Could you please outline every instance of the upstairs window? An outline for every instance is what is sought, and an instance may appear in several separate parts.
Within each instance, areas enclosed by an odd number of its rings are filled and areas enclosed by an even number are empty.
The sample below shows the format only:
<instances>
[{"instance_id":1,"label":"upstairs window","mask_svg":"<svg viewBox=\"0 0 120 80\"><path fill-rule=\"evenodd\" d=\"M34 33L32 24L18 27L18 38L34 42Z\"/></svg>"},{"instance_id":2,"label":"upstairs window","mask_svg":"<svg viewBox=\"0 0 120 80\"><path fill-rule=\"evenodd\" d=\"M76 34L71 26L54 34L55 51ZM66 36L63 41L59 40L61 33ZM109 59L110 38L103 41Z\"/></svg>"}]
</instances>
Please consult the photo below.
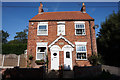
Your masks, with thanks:
<instances>
[{"instance_id":1,"label":"upstairs window","mask_svg":"<svg viewBox=\"0 0 120 80\"><path fill-rule=\"evenodd\" d=\"M38 24L37 35L48 35L48 23L46 22L42 22Z\"/></svg>"},{"instance_id":2,"label":"upstairs window","mask_svg":"<svg viewBox=\"0 0 120 80\"><path fill-rule=\"evenodd\" d=\"M61 35L65 35L65 22L57 22L57 34L59 37L60 33Z\"/></svg>"},{"instance_id":3,"label":"upstairs window","mask_svg":"<svg viewBox=\"0 0 120 80\"><path fill-rule=\"evenodd\" d=\"M75 35L85 35L85 23L83 22L79 22L81 23L78 22L76 23L75 24Z\"/></svg>"}]
</instances>

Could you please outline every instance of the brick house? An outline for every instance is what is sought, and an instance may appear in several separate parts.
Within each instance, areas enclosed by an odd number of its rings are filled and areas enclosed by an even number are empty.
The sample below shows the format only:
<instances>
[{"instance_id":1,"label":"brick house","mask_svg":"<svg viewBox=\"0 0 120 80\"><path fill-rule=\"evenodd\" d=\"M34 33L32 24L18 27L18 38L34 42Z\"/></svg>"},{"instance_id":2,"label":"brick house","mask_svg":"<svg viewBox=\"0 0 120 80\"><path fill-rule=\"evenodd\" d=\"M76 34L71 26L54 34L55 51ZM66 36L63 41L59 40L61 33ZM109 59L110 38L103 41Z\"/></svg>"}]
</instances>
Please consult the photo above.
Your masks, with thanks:
<instances>
[{"instance_id":1,"label":"brick house","mask_svg":"<svg viewBox=\"0 0 120 80\"><path fill-rule=\"evenodd\" d=\"M88 58L93 52L97 52L96 45L96 40L94 26L94 19L87 14L86 12L86 8L84 2L82 5L81 11L73 11L55 12L44 12L42 3L40 3L39 9L39 13L31 19L29 21L28 43L27 47L27 51L28 55L33 55L33 66L35 66L35 60L47 59L45 55L48 55L48 69L51 70L59 70L59 66L64 66L64 69L71 70L72 70L74 66L90 66L90 62L89 62Z\"/></svg>"}]
</instances>

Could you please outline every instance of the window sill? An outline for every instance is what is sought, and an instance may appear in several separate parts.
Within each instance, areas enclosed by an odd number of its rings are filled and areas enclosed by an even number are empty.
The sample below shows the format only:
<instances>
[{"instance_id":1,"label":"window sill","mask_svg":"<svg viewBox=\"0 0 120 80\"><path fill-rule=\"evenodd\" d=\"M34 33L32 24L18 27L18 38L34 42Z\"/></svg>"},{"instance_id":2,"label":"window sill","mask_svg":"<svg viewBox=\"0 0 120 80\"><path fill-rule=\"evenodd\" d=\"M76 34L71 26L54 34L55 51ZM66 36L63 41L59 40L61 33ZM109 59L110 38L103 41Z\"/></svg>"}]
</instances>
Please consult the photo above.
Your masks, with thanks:
<instances>
[{"instance_id":1,"label":"window sill","mask_svg":"<svg viewBox=\"0 0 120 80\"><path fill-rule=\"evenodd\" d=\"M89 59L76 59L76 61L87 61Z\"/></svg>"},{"instance_id":2,"label":"window sill","mask_svg":"<svg viewBox=\"0 0 120 80\"><path fill-rule=\"evenodd\" d=\"M65 36L67 35L63 35L61 36ZM61 35L56 35L59 36Z\"/></svg>"},{"instance_id":3,"label":"window sill","mask_svg":"<svg viewBox=\"0 0 120 80\"><path fill-rule=\"evenodd\" d=\"M49 36L47 35L36 35L39 36Z\"/></svg>"},{"instance_id":4,"label":"window sill","mask_svg":"<svg viewBox=\"0 0 120 80\"><path fill-rule=\"evenodd\" d=\"M74 36L86 36L86 34L84 35L77 35L77 34Z\"/></svg>"}]
</instances>

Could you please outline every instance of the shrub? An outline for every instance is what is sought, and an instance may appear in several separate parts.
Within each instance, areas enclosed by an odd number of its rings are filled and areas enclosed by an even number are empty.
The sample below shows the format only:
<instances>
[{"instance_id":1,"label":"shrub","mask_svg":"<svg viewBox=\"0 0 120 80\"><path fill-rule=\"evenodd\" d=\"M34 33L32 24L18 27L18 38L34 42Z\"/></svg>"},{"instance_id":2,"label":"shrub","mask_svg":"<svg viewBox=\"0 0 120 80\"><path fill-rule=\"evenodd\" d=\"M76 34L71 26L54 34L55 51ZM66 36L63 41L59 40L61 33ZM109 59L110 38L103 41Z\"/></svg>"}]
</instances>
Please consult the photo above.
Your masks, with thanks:
<instances>
[{"instance_id":1,"label":"shrub","mask_svg":"<svg viewBox=\"0 0 120 80\"><path fill-rule=\"evenodd\" d=\"M2 54L14 54L19 55L24 53L24 50L28 49L27 48L27 44L2 44Z\"/></svg>"},{"instance_id":2,"label":"shrub","mask_svg":"<svg viewBox=\"0 0 120 80\"><path fill-rule=\"evenodd\" d=\"M29 60L32 60L33 58L33 56L31 55L29 55Z\"/></svg>"},{"instance_id":3,"label":"shrub","mask_svg":"<svg viewBox=\"0 0 120 80\"><path fill-rule=\"evenodd\" d=\"M39 65L41 65L45 63L46 62L42 59L43 60L36 60L35 63Z\"/></svg>"},{"instance_id":4,"label":"shrub","mask_svg":"<svg viewBox=\"0 0 120 80\"><path fill-rule=\"evenodd\" d=\"M102 58L103 57L99 54L94 53L94 54L91 55L88 59L91 65L92 64L94 66L98 65L102 63L103 63Z\"/></svg>"}]
</instances>

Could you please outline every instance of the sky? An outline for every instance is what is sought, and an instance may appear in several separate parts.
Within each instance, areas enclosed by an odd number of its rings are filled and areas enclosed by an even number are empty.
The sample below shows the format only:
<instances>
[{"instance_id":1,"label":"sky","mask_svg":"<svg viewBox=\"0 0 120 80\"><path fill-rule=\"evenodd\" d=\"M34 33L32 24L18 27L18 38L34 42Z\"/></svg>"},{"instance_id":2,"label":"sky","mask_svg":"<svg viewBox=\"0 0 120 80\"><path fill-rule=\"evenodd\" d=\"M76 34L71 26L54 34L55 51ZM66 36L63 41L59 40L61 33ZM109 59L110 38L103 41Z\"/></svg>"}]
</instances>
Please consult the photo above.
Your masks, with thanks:
<instances>
[{"instance_id":1,"label":"sky","mask_svg":"<svg viewBox=\"0 0 120 80\"><path fill-rule=\"evenodd\" d=\"M29 20L33 17L38 14L38 8L40 4L39 2L2 2L2 28L3 30L8 32L10 35L8 39L8 41L13 40L15 35L16 35L16 32L18 32L22 31L27 28L25 27L29 25ZM100 28L101 28L101 26L100 26L102 22L104 22L106 18L108 18L109 15L113 13L114 10L116 14L118 11L118 2L85 2L86 7L86 11L89 15L95 19L95 25L99 25L99 28L97 29L96 30L96 34L98 33ZM43 2L43 6L44 12L48 12L65 11L80 11L82 6L82 2Z\"/></svg>"}]
</instances>

